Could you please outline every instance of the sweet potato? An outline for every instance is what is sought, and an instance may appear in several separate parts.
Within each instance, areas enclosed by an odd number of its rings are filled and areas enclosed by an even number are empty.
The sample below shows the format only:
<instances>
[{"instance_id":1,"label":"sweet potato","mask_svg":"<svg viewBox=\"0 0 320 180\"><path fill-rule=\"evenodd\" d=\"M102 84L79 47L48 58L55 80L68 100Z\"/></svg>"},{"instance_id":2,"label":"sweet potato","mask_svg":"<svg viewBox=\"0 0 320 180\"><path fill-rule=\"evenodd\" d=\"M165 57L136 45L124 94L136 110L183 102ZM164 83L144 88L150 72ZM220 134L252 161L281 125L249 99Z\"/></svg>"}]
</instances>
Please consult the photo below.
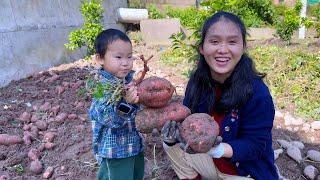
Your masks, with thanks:
<instances>
[{"instance_id":1,"label":"sweet potato","mask_svg":"<svg viewBox=\"0 0 320 180\"><path fill-rule=\"evenodd\" d=\"M304 174L307 178L312 180L316 178L316 177L319 172L319 170L313 166L311 165L309 165L305 167L303 171Z\"/></svg>"},{"instance_id":2,"label":"sweet potato","mask_svg":"<svg viewBox=\"0 0 320 180\"><path fill-rule=\"evenodd\" d=\"M164 107L160 108L146 108L141 111L138 112L136 118L136 126L138 130L142 133L151 133L154 128L157 128L159 131L167 121L171 120L180 122L184 119L189 115L190 115L190 110L185 106L179 103L173 102L174 103L170 103Z\"/></svg>"},{"instance_id":3,"label":"sweet potato","mask_svg":"<svg viewBox=\"0 0 320 180\"><path fill-rule=\"evenodd\" d=\"M204 153L209 151L212 146L213 146L217 136L219 135L219 126L215 120L210 116L208 114L202 113L196 113L189 116L182 122L180 130L181 134L182 137L191 148L193 150L196 152L200 153Z\"/></svg>"},{"instance_id":4,"label":"sweet potato","mask_svg":"<svg viewBox=\"0 0 320 180\"><path fill-rule=\"evenodd\" d=\"M48 166L44 173L43 174L43 178L45 179L49 179L52 175L54 171L54 168L52 166Z\"/></svg>"},{"instance_id":5,"label":"sweet potato","mask_svg":"<svg viewBox=\"0 0 320 180\"><path fill-rule=\"evenodd\" d=\"M24 133L22 134L24 134L23 138L24 144L29 145L32 143L32 134L28 131L24 131Z\"/></svg>"},{"instance_id":6,"label":"sweet potato","mask_svg":"<svg viewBox=\"0 0 320 180\"><path fill-rule=\"evenodd\" d=\"M49 102L45 102L44 104L39 107L39 110L44 112L48 111L51 107L51 103Z\"/></svg>"},{"instance_id":7,"label":"sweet potato","mask_svg":"<svg viewBox=\"0 0 320 180\"><path fill-rule=\"evenodd\" d=\"M289 146L287 149L287 155L297 162L298 163L300 163L302 160L302 154L299 148L295 146Z\"/></svg>"},{"instance_id":8,"label":"sweet potato","mask_svg":"<svg viewBox=\"0 0 320 180\"><path fill-rule=\"evenodd\" d=\"M65 88L61 86L57 86L56 88L56 92L59 94L63 94L61 93L65 92Z\"/></svg>"},{"instance_id":9,"label":"sweet potato","mask_svg":"<svg viewBox=\"0 0 320 180\"><path fill-rule=\"evenodd\" d=\"M40 121L35 122L35 124L37 128L37 129L42 130L46 130L48 127L48 123L44 121L38 120Z\"/></svg>"},{"instance_id":10,"label":"sweet potato","mask_svg":"<svg viewBox=\"0 0 320 180\"><path fill-rule=\"evenodd\" d=\"M68 115L65 113L61 113L57 115L55 119L55 122L59 123L63 123L65 119L66 119Z\"/></svg>"},{"instance_id":11,"label":"sweet potato","mask_svg":"<svg viewBox=\"0 0 320 180\"><path fill-rule=\"evenodd\" d=\"M40 161L39 160L35 160L31 162L30 167L30 171L35 174L40 174L42 172L43 168L43 167Z\"/></svg>"},{"instance_id":12,"label":"sweet potato","mask_svg":"<svg viewBox=\"0 0 320 180\"><path fill-rule=\"evenodd\" d=\"M19 117L18 119L22 121L27 123L30 122L31 116L32 115L28 112L23 112Z\"/></svg>"},{"instance_id":13,"label":"sweet potato","mask_svg":"<svg viewBox=\"0 0 320 180\"><path fill-rule=\"evenodd\" d=\"M320 162L320 152L315 150L309 150L307 153L307 157L312 160L318 162Z\"/></svg>"},{"instance_id":14,"label":"sweet potato","mask_svg":"<svg viewBox=\"0 0 320 180\"><path fill-rule=\"evenodd\" d=\"M10 179L8 175L1 175L0 178L0 180L9 180Z\"/></svg>"},{"instance_id":15,"label":"sweet potato","mask_svg":"<svg viewBox=\"0 0 320 180\"><path fill-rule=\"evenodd\" d=\"M18 136L14 135L2 134L0 134L0 145L4 145L8 146L10 145L19 144L23 142L23 139Z\"/></svg>"},{"instance_id":16,"label":"sweet potato","mask_svg":"<svg viewBox=\"0 0 320 180\"><path fill-rule=\"evenodd\" d=\"M157 77L149 77L141 82L138 86L138 90L139 102L144 105L148 107L164 107L168 102L171 98L175 89L171 83L167 80L163 78Z\"/></svg>"},{"instance_id":17,"label":"sweet potato","mask_svg":"<svg viewBox=\"0 0 320 180\"><path fill-rule=\"evenodd\" d=\"M55 144L50 142L46 142L44 145L45 149L50 150L54 148L55 146Z\"/></svg>"},{"instance_id":18,"label":"sweet potato","mask_svg":"<svg viewBox=\"0 0 320 180\"><path fill-rule=\"evenodd\" d=\"M66 117L70 120L75 120L77 117L77 115L75 114L70 114Z\"/></svg>"},{"instance_id":19,"label":"sweet potato","mask_svg":"<svg viewBox=\"0 0 320 180\"><path fill-rule=\"evenodd\" d=\"M284 152L283 151L283 150L281 147L280 149L274 150L274 158L275 160L278 159L279 155Z\"/></svg>"},{"instance_id":20,"label":"sweet potato","mask_svg":"<svg viewBox=\"0 0 320 180\"><path fill-rule=\"evenodd\" d=\"M56 135L56 133L52 132L48 132L44 134L44 141L47 142L53 142L54 139Z\"/></svg>"},{"instance_id":21,"label":"sweet potato","mask_svg":"<svg viewBox=\"0 0 320 180\"><path fill-rule=\"evenodd\" d=\"M39 150L35 149L30 149L28 153L28 157L32 160L35 161L33 160L38 160L41 154L41 152Z\"/></svg>"},{"instance_id":22,"label":"sweet potato","mask_svg":"<svg viewBox=\"0 0 320 180\"><path fill-rule=\"evenodd\" d=\"M37 114L33 114L31 118L31 122L36 122L41 119L41 116Z\"/></svg>"},{"instance_id":23,"label":"sweet potato","mask_svg":"<svg viewBox=\"0 0 320 180\"><path fill-rule=\"evenodd\" d=\"M51 112L52 112L54 116L56 116L60 110L60 106L58 105L56 106L55 106L51 108Z\"/></svg>"},{"instance_id":24,"label":"sweet potato","mask_svg":"<svg viewBox=\"0 0 320 180\"><path fill-rule=\"evenodd\" d=\"M78 102L78 100L75 104L75 108L78 109L82 109L84 106L85 105L84 102Z\"/></svg>"}]
</instances>

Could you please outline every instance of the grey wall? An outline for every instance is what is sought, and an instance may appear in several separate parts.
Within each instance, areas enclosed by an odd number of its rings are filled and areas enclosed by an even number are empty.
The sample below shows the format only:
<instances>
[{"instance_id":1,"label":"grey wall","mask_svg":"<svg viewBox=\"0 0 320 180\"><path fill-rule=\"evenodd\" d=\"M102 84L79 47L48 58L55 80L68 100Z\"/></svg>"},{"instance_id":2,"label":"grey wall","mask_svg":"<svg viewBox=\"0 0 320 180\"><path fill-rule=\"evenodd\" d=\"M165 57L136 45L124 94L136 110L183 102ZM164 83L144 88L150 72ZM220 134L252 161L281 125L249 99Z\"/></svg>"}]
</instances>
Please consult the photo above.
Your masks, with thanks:
<instances>
[{"instance_id":1,"label":"grey wall","mask_svg":"<svg viewBox=\"0 0 320 180\"><path fill-rule=\"evenodd\" d=\"M76 60L84 56L84 52L79 51L73 52L65 50L64 45L67 41L69 32L76 28L81 27L83 20L79 8L82 0L0 0L0 87L7 85L12 80L23 78L33 73L45 70L52 66ZM122 25L117 23L116 10L120 7L127 7L127 0L103 0L103 5L105 10L104 17L104 25L106 29L110 27L123 29Z\"/></svg>"}]
</instances>

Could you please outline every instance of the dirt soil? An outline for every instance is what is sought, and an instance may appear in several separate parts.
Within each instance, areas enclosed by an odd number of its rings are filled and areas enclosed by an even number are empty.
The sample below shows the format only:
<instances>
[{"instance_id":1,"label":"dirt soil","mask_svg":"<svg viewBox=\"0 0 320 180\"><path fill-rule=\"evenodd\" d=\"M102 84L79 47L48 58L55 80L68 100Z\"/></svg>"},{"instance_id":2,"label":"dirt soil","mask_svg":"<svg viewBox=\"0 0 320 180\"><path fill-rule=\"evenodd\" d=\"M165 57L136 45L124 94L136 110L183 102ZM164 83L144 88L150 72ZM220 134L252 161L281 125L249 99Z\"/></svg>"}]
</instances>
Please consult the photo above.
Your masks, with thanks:
<instances>
[{"instance_id":1,"label":"dirt soil","mask_svg":"<svg viewBox=\"0 0 320 180\"><path fill-rule=\"evenodd\" d=\"M0 176L5 175L11 179L43 179L42 175L47 167L51 166L55 169L50 179L89 179L96 179L96 173L98 169L91 151L91 125L87 115L87 111L91 102L91 98L83 91L86 78L93 69L93 64L83 60L80 60L73 63L62 65L17 81L13 81L8 85L0 89L0 133L6 133L23 137L24 129L28 129L27 124L35 125L35 121L43 121L48 123L48 127L40 130L29 145L23 143L15 145L7 146L0 145ZM178 179L173 171L167 158L162 149L160 136L145 135L146 142L145 155L146 166L145 171L145 179ZM152 53L155 58L149 63L150 69L149 76L154 75L164 77L171 81L177 88L177 94L172 98L177 101L182 100L187 78L178 73L182 65L177 67L168 67L158 62L160 52L156 48L140 45L135 47L135 55L142 53L148 58ZM278 149L279 145L275 141L276 139L297 140L302 141L305 146L303 151L304 157L307 150L311 149L320 150L320 131L315 131L303 132L300 127L296 132L286 130L283 118L277 118L273 129L274 149ZM289 179L304 179L302 169L307 164L311 164L315 166L320 170L320 164L306 160L299 164L294 161L284 153L279 156L276 162L280 170L281 175ZM28 157L28 151L33 148L40 150L40 161L43 166L43 170L38 174L31 172L29 168L31 161ZM54 148L42 148L45 142L44 135L47 132L53 132L57 134L53 141ZM35 117L31 122L18 119L23 112L27 112ZM56 116L63 113L67 115L63 121L57 121ZM134 70L143 67L140 61L135 61ZM47 108L41 106L47 102L49 103Z\"/></svg>"}]
</instances>

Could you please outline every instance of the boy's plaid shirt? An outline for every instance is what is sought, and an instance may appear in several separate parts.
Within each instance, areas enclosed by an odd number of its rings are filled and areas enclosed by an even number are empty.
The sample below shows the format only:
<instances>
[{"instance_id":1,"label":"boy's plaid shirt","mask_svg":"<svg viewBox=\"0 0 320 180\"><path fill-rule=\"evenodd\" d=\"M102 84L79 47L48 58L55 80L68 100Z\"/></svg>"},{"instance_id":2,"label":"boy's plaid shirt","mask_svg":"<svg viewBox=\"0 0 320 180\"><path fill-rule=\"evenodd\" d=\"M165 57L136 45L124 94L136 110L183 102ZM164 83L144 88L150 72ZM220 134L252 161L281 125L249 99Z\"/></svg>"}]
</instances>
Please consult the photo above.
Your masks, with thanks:
<instances>
[{"instance_id":1,"label":"boy's plaid shirt","mask_svg":"<svg viewBox=\"0 0 320 180\"><path fill-rule=\"evenodd\" d=\"M115 158L124 158L133 156L138 154L143 151L143 146L142 137L136 129L135 124L135 116L137 111L139 107L137 105L127 104L136 110L129 116L124 117L120 117L117 111L117 104L107 104L108 101L111 95L111 92L106 92L103 98L99 99L94 99L89 110L89 117L92 123L93 141L93 151L100 165L102 158L106 158L110 159ZM119 81L119 79L111 74L101 69L99 72L101 79L102 83ZM126 84L132 80L133 71L125 78ZM120 101L126 103L123 99Z\"/></svg>"}]
</instances>

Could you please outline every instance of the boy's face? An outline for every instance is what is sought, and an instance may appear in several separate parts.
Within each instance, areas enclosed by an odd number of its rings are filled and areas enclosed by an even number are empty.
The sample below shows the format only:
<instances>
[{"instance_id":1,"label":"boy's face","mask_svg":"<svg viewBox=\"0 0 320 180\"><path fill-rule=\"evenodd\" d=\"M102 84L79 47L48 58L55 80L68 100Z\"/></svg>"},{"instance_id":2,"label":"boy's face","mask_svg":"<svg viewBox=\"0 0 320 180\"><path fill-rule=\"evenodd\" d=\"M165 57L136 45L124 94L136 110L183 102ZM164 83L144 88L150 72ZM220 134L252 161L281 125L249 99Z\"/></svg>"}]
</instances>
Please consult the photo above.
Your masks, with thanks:
<instances>
[{"instance_id":1,"label":"boy's face","mask_svg":"<svg viewBox=\"0 0 320 180\"><path fill-rule=\"evenodd\" d=\"M103 69L108 72L119 78L123 78L127 76L130 71L132 70L133 64L132 50L132 46L130 42L126 42L122 40L118 39L109 44L108 46L104 57L99 57L98 60L103 66Z\"/></svg>"}]
</instances>

